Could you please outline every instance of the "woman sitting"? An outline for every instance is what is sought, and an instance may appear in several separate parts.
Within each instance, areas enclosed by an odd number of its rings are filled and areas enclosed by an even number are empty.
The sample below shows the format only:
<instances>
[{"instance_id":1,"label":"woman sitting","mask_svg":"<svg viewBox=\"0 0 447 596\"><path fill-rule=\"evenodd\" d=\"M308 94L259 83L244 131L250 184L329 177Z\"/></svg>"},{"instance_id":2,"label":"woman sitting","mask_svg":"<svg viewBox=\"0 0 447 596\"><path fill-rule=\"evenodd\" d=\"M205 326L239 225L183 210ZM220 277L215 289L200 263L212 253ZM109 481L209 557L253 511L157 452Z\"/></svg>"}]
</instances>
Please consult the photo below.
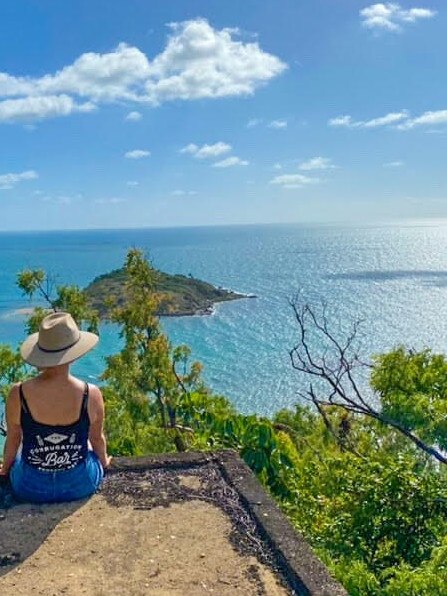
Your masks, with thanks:
<instances>
[{"instance_id":1,"label":"woman sitting","mask_svg":"<svg viewBox=\"0 0 447 596\"><path fill-rule=\"evenodd\" d=\"M56 312L44 318L38 332L30 336L21 346L21 354L25 361L39 369L37 376L12 388L6 404L7 435L0 475L9 475L13 491L18 499L34 502L59 502L85 498L97 490L103 478L104 470L110 463L111 459L107 454L103 425L104 419L104 402L99 389L72 376L69 370L70 364L93 348L98 343L98 335L80 330L69 313Z\"/></svg>"}]
</instances>

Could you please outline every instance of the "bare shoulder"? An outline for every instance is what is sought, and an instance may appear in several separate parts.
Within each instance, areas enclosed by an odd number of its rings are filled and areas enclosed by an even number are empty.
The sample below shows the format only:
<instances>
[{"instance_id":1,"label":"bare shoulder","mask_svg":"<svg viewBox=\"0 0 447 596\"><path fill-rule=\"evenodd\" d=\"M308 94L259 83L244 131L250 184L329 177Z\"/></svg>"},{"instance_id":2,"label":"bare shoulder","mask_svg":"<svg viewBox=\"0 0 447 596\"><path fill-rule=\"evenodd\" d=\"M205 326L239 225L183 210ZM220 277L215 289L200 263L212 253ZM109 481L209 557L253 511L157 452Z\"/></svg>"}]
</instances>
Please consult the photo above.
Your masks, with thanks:
<instances>
[{"instance_id":1,"label":"bare shoulder","mask_svg":"<svg viewBox=\"0 0 447 596\"><path fill-rule=\"evenodd\" d=\"M23 396L27 399L33 396L35 392L40 390L42 383L44 383L40 377L40 374L30 378L16 385L17 387L17 392L19 393L20 384L22 386L23 392Z\"/></svg>"},{"instance_id":2,"label":"bare shoulder","mask_svg":"<svg viewBox=\"0 0 447 596\"><path fill-rule=\"evenodd\" d=\"M88 384L89 392L88 407L89 413L94 414L100 414L104 412L104 402L103 397L101 391L97 386L93 384Z\"/></svg>"},{"instance_id":3,"label":"bare shoulder","mask_svg":"<svg viewBox=\"0 0 447 596\"><path fill-rule=\"evenodd\" d=\"M8 396L6 403L6 413L9 424L14 423L19 425L20 419L20 408L21 410L20 401L20 395L19 390L20 384L15 384L11 389Z\"/></svg>"},{"instance_id":4,"label":"bare shoulder","mask_svg":"<svg viewBox=\"0 0 447 596\"><path fill-rule=\"evenodd\" d=\"M101 391L98 386L89 383L88 385L89 391L89 399L90 399L94 402L102 403L103 401L103 397Z\"/></svg>"},{"instance_id":5,"label":"bare shoulder","mask_svg":"<svg viewBox=\"0 0 447 596\"><path fill-rule=\"evenodd\" d=\"M11 388L8 397L8 402L15 403L19 404L20 396L20 387L21 383L15 383Z\"/></svg>"},{"instance_id":6,"label":"bare shoulder","mask_svg":"<svg viewBox=\"0 0 447 596\"><path fill-rule=\"evenodd\" d=\"M35 378L37 377L33 377L26 380L21 383L16 383L13 387L13 389L16 389L17 393L18 395L19 393L19 389L21 384L23 387L25 391L27 387L32 387L35 383Z\"/></svg>"}]
</instances>

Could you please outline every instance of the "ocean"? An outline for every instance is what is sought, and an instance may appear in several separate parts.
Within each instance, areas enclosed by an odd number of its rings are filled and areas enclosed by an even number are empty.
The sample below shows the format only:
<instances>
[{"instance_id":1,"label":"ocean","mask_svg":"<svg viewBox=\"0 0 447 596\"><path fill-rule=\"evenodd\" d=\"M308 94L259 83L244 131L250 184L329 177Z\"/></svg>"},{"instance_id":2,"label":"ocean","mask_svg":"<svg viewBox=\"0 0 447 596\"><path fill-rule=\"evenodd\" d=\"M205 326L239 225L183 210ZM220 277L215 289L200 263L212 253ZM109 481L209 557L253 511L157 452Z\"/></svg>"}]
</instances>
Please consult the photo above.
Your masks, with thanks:
<instances>
[{"instance_id":1,"label":"ocean","mask_svg":"<svg viewBox=\"0 0 447 596\"><path fill-rule=\"evenodd\" d=\"M214 392L229 397L241 411L268 414L299 402L297 393L307 381L291 367L289 352L299 337L289 301L296 296L313 303L323 300L327 303L329 317L337 332L343 333L354 319L362 319L361 345L365 358L402 344L416 348L428 347L447 353L447 224L441 223L364 226L286 225L203 227L192 228L16 233L0 233L0 342L16 345L24 338L24 318L15 312L30 305L15 285L17 273L26 268L43 268L60 283L86 285L96 276L121 266L128 248L137 247L147 252L156 267L168 272L187 274L242 293L254 293L257 297L217 305L214 315L164 319L163 326L174 344L184 343L192 347L193 357L203 362L205 379ZM112 325L103 325L100 346L75 365L75 373L96 382L104 367L104 356L118 350L121 342Z\"/></svg>"}]
</instances>

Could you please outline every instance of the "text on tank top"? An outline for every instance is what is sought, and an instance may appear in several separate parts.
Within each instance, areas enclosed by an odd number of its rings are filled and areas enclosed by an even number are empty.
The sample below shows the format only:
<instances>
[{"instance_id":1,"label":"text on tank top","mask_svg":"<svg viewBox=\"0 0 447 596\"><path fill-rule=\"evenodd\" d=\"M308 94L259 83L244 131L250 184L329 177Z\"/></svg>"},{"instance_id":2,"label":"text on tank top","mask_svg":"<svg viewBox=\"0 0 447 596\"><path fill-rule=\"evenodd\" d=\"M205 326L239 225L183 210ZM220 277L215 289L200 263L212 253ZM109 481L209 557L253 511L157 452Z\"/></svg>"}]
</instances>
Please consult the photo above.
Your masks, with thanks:
<instances>
[{"instance_id":1,"label":"text on tank top","mask_svg":"<svg viewBox=\"0 0 447 596\"><path fill-rule=\"evenodd\" d=\"M68 425L50 425L38 422L33 418L24 395L21 383L19 387L21 406L22 448L22 460L31 466L41 471L50 472L68 470L80 465L86 458L88 453L88 438L90 422L87 409L88 403L89 387L86 382L82 400L80 414L77 421Z\"/></svg>"}]
</instances>

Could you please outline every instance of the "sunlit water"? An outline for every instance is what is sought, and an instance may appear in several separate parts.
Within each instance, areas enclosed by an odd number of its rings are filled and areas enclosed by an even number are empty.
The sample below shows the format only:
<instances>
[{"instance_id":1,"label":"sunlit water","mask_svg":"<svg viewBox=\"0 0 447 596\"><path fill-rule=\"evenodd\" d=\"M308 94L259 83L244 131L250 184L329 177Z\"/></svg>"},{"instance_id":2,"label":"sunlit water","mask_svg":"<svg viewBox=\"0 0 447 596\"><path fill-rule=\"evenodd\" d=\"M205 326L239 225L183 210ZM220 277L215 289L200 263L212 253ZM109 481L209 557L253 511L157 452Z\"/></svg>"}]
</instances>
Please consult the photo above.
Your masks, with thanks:
<instances>
[{"instance_id":1,"label":"sunlit water","mask_svg":"<svg viewBox=\"0 0 447 596\"><path fill-rule=\"evenodd\" d=\"M343 327L355 318L363 319L363 348L366 355L383 351L401 343L415 347L429 346L436 350L447 351L447 225L369 227L311 226L288 225L46 233L0 233L0 341L16 345L24 337L23 320L13 312L28 305L15 285L16 273L22 269L40 267L57 276L60 283L86 284L97 275L121 266L128 247L136 246L148 251L155 265L168 272L187 274L243 293L254 293L258 297L219 305L213 316L166 319L163 324L174 344L185 343L192 347L194 357L203 362L205 379L215 392L228 396L244 412L254 411L265 414L295 403L303 380L291 367L288 353L298 336L288 300L300 291L307 300L325 299L334 323ZM77 363L76 372L93 381L99 377L104 365L103 357L119 349L119 340L113 327L104 326L100 347Z\"/></svg>"}]
</instances>

